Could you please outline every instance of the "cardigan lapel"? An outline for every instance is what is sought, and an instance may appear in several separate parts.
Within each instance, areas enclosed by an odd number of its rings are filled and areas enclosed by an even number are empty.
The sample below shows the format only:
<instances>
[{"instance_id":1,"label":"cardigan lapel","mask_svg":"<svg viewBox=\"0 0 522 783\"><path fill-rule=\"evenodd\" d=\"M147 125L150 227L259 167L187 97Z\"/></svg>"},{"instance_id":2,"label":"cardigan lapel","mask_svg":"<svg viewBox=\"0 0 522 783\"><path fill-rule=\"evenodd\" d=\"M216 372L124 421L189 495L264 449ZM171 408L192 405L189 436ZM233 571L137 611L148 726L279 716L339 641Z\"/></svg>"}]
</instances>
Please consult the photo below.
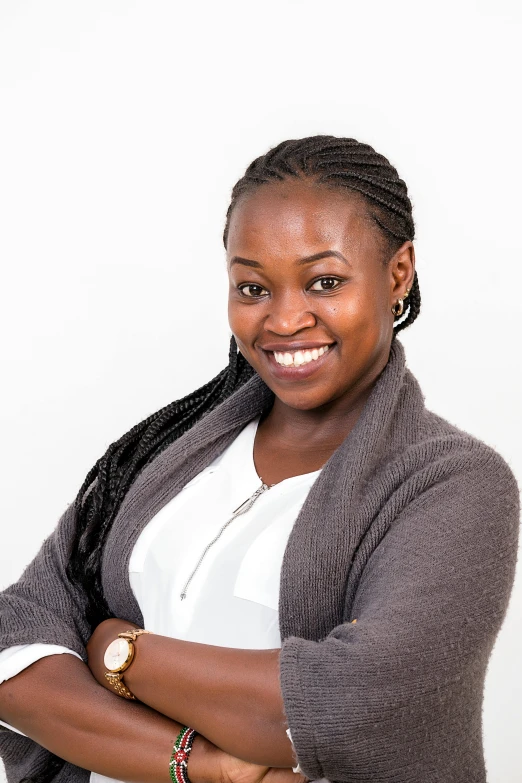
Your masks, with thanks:
<instances>
[{"instance_id":1,"label":"cardigan lapel","mask_svg":"<svg viewBox=\"0 0 522 783\"><path fill-rule=\"evenodd\" d=\"M279 618L282 641L290 634L317 640L325 637L342 619L346 596L346 582L353 557L371 521L364 509L365 488L378 464L384 461L391 443L390 432L392 426L404 427L405 421L395 421L406 375L414 381L414 407L422 403L422 395L406 366L403 345L396 338L392 344L388 362L378 378L353 429L327 462L310 490L292 529L283 557L280 586ZM153 516L195 476L227 447L247 423L273 402L273 393L256 374L243 386L173 443L142 471L130 489L115 520L104 550L102 577L105 595L114 614L141 624L143 619L129 583L128 564L133 547L140 533Z\"/></svg>"},{"instance_id":2,"label":"cardigan lapel","mask_svg":"<svg viewBox=\"0 0 522 783\"><path fill-rule=\"evenodd\" d=\"M366 486L378 462L385 458L388 434L397 406L405 374L405 356L402 344L395 339L391 347L389 361L379 376L353 429L327 462L311 489L291 532L284 555L281 572L279 612L280 616L281 639L293 634L316 641L327 636L334 626L342 622L346 596L346 582L351 562L371 520L363 512Z\"/></svg>"}]
</instances>

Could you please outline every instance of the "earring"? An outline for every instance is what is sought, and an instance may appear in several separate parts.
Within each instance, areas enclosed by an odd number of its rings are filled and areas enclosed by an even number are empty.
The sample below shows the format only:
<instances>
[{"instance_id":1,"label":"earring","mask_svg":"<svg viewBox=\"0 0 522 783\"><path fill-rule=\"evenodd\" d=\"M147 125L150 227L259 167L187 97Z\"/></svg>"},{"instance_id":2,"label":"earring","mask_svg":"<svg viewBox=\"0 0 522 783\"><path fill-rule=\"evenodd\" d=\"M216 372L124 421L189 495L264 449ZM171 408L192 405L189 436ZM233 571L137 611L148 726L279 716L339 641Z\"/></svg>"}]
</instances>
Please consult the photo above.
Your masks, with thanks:
<instances>
[{"instance_id":1,"label":"earring","mask_svg":"<svg viewBox=\"0 0 522 783\"><path fill-rule=\"evenodd\" d=\"M402 299L401 297L396 304L391 307L391 311L396 317L400 317L404 311L404 301L408 296L411 289L409 287L405 292Z\"/></svg>"},{"instance_id":2,"label":"earring","mask_svg":"<svg viewBox=\"0 0 522 783\"><path fill-rule=\"evenodd\" d=\"M404 302L402 298L400 298L397 303L394 304L391 308L392 313L397 317L401 316L403 314L404 310Z\"/></svg>"}]
</instances>

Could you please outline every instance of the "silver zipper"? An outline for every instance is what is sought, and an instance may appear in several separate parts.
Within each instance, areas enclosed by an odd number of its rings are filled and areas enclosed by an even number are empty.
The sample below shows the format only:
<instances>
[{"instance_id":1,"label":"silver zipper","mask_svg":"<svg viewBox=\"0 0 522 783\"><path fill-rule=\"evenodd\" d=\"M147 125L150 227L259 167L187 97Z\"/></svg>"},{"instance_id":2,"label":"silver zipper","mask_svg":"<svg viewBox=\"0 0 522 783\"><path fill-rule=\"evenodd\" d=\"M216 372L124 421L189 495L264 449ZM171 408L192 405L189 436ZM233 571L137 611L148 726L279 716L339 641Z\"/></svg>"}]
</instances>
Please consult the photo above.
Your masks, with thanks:
<instances>
[{"instance_id":1,"label":"silver zipper","mask_svg":"<svg viewBox=\"0 0 522 783\"><path fill-rule=\"evenodd\" d=\"M240 506L234 510L233 514L221 528L213 540L205 548L196 566L187 581L180 595L182 601L186 596L187 587L195 574L209 549L219 538L228 525L236 518L250 509L257 499L262 493L271 487L263 482L261 486L248 498Z\"/></svg>"}]
</instances>

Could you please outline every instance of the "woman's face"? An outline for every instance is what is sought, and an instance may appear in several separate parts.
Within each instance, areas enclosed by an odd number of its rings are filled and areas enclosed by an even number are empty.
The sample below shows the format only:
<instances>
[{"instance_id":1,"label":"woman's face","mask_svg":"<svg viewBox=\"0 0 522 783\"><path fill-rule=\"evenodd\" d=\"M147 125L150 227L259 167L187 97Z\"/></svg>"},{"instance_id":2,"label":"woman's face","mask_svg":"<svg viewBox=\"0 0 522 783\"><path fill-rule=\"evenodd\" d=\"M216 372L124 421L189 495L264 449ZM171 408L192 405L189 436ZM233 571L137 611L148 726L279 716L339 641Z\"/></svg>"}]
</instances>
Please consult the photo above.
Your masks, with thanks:
<instances>
[{"instance_id":1,"label":"woman's face","mask_svg":"<svg viewBox=\"0 0 522 783\"><path fill-rule=\"evenodd\" d=\"M227 246L227 265L229 277L229 322L240 351L280 400L294 409L309 410L342 398L352 402L374 381L388 360L394 321L391 307L412 283L414 271L413 246L407 241L386 267L383 263L385 244L380 231L371 220L361 199L354 195L301 180L286 180L280 183L262 185L238 202L231 216Z\"/></svg>"}]
</instances>

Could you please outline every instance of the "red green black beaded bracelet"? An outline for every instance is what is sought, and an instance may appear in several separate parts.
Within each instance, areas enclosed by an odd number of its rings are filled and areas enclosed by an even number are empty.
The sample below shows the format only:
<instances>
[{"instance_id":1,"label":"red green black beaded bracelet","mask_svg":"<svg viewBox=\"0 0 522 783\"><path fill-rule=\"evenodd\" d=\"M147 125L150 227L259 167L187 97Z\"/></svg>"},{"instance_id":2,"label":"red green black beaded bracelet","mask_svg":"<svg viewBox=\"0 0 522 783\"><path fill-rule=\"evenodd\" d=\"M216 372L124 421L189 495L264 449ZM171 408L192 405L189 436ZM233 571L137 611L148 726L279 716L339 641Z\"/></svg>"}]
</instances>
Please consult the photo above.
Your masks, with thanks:
<instances>
[{"instance_id":1,"label":"red green black beaded bracelet","mask_svg":"<svg viewBox=\"0 0 522 783\"><path fill-rule=\"evenodd\" d=\"M188 761L188 757L191 750L194 739L197 735L196 731L186 726L183 726L176 740L169 763L169 770L172 783L190 783L187 772Z\"/></svg>"}]
</instances>

